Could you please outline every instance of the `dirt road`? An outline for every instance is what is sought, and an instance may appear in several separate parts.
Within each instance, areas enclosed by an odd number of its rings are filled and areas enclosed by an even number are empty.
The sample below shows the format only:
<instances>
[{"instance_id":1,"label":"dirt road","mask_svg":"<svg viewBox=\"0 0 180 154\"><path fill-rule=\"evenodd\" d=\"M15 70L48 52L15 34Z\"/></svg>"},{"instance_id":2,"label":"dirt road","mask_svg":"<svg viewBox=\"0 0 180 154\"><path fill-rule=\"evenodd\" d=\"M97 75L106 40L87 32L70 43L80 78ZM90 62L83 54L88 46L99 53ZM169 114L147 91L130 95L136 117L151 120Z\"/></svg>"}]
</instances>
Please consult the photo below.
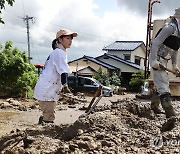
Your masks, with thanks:
<instances>
[{"instance_id":1,"label":"dirt road","mask_svg":"<svg viewBox=\"0 0 180 154\"><path fill-rule=\"evenodd\" d=\"M37 102L34 100L29 100L17 100L19 104L14 105L10 106L1 107L0 112L1 116L0 117L0 136L5 135L3 134L9 133L13 130L20 129L20 130L28 128L33 128L38 123L38 119L41 114L41 112L38 108ZM83 114L84 112L83 110L79 110L80 107L85 106L83 105L88 106L88 105L92 98L93 97L88 96L86 97L87 103L76 104L73 106L69 106L69 104L62 104L56 108L56 116L55 123L56 125L65 124L69 124L73 123L77 120L79 116ZM115 95L112 97L103 97L98 104L98 105L107 104L111 104L110 101L115 101L120 98L129 97L135 98L134 97L136 96L133 94L129 94L125 95ZM3 104L4 102L8 102L9 99L0 99L0 104ZM19 107L20 103L24 107ZM21 109L18 108L23 108Z\"/></svg>"}]
</instances>

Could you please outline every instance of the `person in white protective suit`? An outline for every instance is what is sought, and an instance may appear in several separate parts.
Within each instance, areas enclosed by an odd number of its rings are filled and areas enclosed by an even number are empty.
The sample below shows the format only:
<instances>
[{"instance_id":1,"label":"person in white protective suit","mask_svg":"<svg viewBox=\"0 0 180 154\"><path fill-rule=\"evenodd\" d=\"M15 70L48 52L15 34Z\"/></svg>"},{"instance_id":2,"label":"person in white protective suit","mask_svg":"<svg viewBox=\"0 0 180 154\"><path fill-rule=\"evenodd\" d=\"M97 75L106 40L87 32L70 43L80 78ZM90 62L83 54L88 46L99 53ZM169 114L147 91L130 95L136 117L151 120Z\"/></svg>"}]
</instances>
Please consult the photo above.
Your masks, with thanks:
<instances>
[{"instance_id":1,"label":"person in white protective suit","mask_svg":"<svg viewBox=\"0 0 180 154\"><path fill-rule=\"evenodd\" d=\"M60 92L69 93L71 92L68 87L67 82L67 77L70 72L71 74L71 71L67 63L67 56L66 49L70 47L72 43L73 37L77 37L78 34L76 32L72 32L66 29L62 29L58 31L56 35L56 39L53 40L52 45L53 50L46 60L44 67L39 77L39 79L34 89L34 98L38 100L39 101L39 105L42 111L42 116L40 116L39 120L39 124L46 123L53 123L55 119L55 110L56 102L59 100Z\"/></svg>"},{"instance_id":2,"label":"person in white protective suit","mask_svg":"<svg viewBox=\"0 0 180 154\"><path fill-rule=\"evenodd\" d=\"M169 81L168 74L163 67L167 68L167 64L170 59L172 63L172 69L175 73L179 74L180 71L177 65L177 56L178 50L180 46L180 8L176 8L174 16L170 16L170 22L166 23L158 33L155 38L152 42L150 50L149 59L150 64L151 68L151 75L155 86L157 90L157 91L153 93L151 103L151 108L156 114L161 113L160 109L159 108L159 104L161 103L163 109L164 109L167 120L165 127L162 127L164 130L161 131L166 131L170 129L169 127L174 127L176 119L176 114L173 107L171 103L171 95L169 87Z\"/></svg>"}]
</instances>

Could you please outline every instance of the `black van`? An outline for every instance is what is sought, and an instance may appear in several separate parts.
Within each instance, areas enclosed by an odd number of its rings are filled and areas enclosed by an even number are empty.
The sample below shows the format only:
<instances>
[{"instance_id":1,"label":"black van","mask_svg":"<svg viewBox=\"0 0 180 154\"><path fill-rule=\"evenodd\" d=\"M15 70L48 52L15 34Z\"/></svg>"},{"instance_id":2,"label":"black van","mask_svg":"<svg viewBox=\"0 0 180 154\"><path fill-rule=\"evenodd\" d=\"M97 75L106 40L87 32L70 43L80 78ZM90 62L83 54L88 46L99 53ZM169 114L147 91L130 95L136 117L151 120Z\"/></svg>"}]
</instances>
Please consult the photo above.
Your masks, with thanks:
<instances>
[{"instance_id":1,"label":"black van","mask_svg":"<svg viewBox=\"0 0 180 154\"><path fill-rule=\"evenodd\" d=\"M73 76L69 76L68 79L68 86L73 90L71 91L77 93L75 92L91 93L95 93L100 85L103 85L100 82L93 78L80 76L77 77ZM103 86L102 92L104 95L105 96L112 96L113 94L113 90L109 87Z\"/></svg>"}]
</instances>

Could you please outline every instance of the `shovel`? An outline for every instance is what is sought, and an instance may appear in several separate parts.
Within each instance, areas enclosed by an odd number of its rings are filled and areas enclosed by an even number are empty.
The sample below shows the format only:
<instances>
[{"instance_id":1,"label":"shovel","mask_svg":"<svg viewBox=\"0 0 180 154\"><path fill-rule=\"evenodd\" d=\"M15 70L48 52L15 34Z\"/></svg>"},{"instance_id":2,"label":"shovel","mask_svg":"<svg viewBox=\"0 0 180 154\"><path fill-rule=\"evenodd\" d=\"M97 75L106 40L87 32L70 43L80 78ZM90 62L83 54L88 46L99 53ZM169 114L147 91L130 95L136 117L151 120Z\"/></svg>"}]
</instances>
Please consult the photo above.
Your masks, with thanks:
<instances>
[{"instance_id":1,"label":"shovel","mask_svg":"<svg viewBox=\"0 0 180 154\"><path fill-rule=\"evenodd\" d=\"M169 72L173 73L176 77L180 77L180 72L178 72L178 73L166 67L161 64L159 64L160 68Z\"/></svg>"},{"instance_id":2,"label":"shovel","mask_svg":"<svg viewBox=\"0 0 180 154\"><path fill-rule=\"evenodd\" d=\"M90 114L95 107L103 96L102 95L101 93L102 91L103 86L100 85L98 88L91 101L85 112L86 113L82 115L78 118L84 117ZM95 102L96 97L98 97L96 101Z\"/></svg>"}]
</instances>

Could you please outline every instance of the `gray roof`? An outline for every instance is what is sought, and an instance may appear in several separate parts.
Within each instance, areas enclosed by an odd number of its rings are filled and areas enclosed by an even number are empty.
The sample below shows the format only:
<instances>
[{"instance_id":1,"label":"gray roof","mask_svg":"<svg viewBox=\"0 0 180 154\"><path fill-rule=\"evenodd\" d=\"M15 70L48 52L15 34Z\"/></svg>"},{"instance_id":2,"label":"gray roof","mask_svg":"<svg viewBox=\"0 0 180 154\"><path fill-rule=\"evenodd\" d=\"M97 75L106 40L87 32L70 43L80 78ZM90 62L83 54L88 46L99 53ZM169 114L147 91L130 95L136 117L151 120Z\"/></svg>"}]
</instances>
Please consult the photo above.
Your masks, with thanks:
<instances>
[{"instance_id":1,"label":"gray roof","mask_svg":"<svg viewBox=\"0 0 180 154\"><path fill-rule=\"evenodd\" d=\"M68 62L69 63L73 62L74 61L79 60L83 58L84 58L97 64L102 66L111 70L119 70L119 68L111 65L107 63L101 61L92 57L84 55L84 56L78 59Z\"/></svg>"},{"instance_id":2,"label":"gray roof","mask_svg":"<svg viewBox=\"0 0 180 154\"><path fill-rule=\"evenodd\" d=\"M101 61L92 57L88 56L83 55L85 56L83 57L89 60L102 66L109 69L114 70L118 70L120 69L116 67Z\"/></svg>"},{"instance_id":3,"label":"gray roof","mask_svg":"<svg viewBox=\"0 0 180 154\"><path fill-rule=\"evenodd\" d=\"M96 57L96 59L97 59L103 56L105 56L120 62L135 68L138 69L142 69L144 68L136 64L123 59L115 55L104 53L106 54Z\"/></svg>"},{"instance_id":4,"label":"gray roof","mask_svg":"<svg viewBox=\"0 0 180 154\"><path fill-rule=\"evenodd\" d=\"M145 43L142 41L115 41L115 42L111 44L106 47L105 47L101 50L113 51L111 50L116 51L133 51L137 48L143 44Z\"/></svg>"}]
</instances>

